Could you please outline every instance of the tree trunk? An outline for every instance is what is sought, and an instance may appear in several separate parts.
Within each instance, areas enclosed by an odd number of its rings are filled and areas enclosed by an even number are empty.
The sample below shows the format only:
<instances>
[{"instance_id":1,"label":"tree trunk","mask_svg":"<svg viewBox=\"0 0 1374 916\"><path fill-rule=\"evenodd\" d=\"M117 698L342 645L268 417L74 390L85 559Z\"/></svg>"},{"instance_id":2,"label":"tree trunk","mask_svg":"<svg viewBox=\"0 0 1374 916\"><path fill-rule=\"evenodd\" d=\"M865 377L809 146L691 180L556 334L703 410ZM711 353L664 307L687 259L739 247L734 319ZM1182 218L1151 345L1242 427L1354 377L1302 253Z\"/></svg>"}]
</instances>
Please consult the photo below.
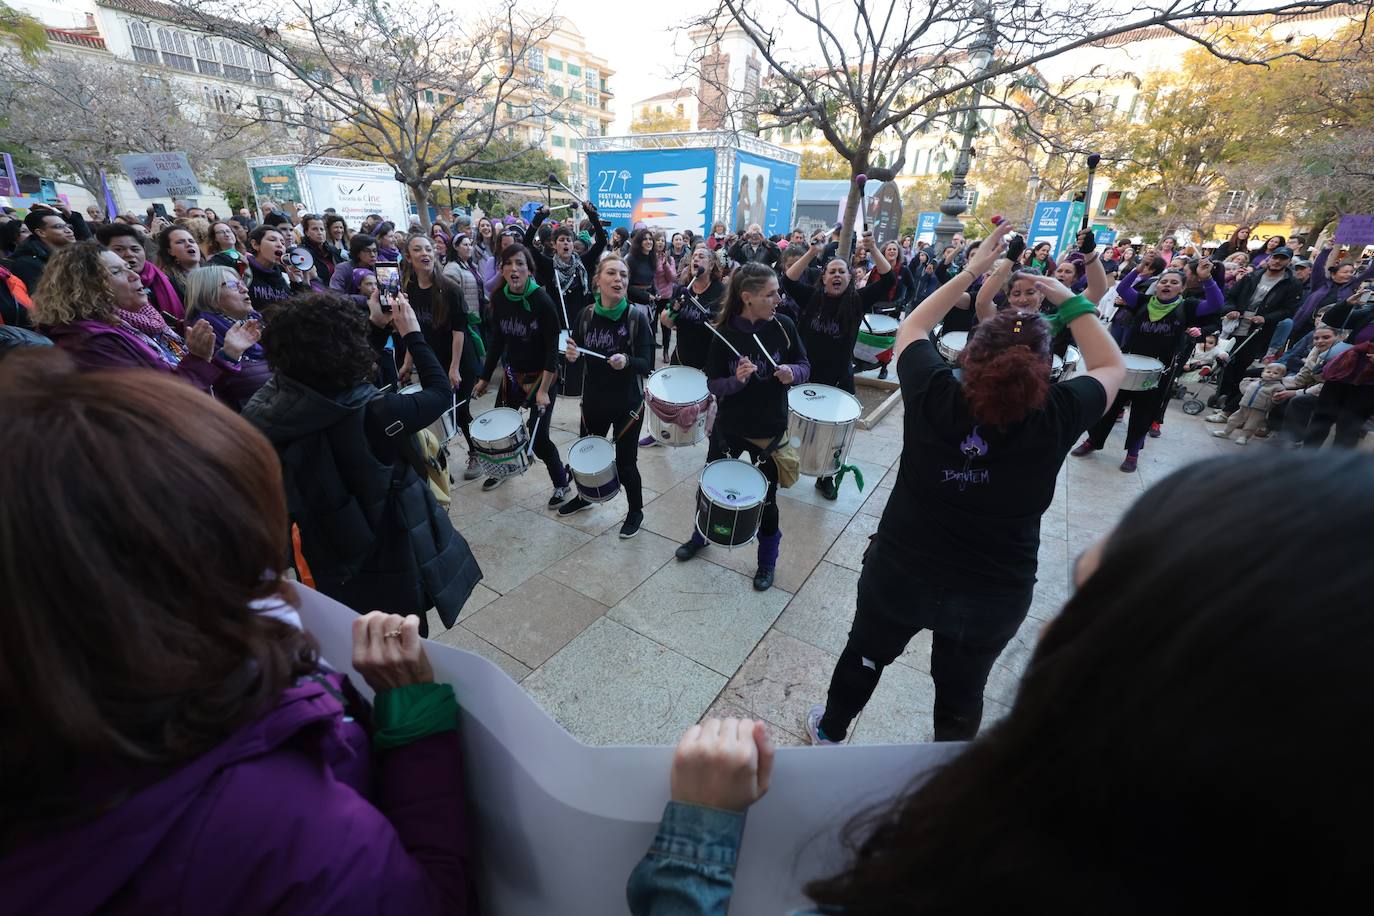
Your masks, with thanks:
<instances>
[{"instance_id":1,"label":"tree trunk","mask_svg":"<svg viewBox=\"0 0 1374 916\"><path fill-rule=\"evenodd\" d=\"M851 163L850 185L841 224L841 231L837 255L845 259L848 264L852 245L855 225L858 219L859 209L863 196L862 190L857 181L857 176L865 172L868 160L868 152L865 146Z\"/></svg>"},{"instance_id":2,"label":"tree trunk","mask_svg":"<svg viewBox=\"0 0 1374 916\"><path fill-rule=\"evenodd\" d=\"M409 184L413 200L417 208L417 214L422 232L428 235L431 225L429 217L430 192L432 186L430 182L421 181Z\"/></svg>"}]
</instances>

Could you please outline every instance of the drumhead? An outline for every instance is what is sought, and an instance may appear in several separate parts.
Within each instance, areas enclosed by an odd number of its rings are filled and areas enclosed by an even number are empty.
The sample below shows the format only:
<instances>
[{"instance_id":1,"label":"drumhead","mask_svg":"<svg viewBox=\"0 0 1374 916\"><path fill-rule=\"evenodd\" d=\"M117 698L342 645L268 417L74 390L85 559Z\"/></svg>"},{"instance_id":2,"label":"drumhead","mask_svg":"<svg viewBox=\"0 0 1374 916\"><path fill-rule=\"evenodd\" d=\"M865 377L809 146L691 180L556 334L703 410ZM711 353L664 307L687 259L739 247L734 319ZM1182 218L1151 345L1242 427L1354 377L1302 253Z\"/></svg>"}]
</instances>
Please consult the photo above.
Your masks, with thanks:
<instances>
[{"instance_id":1,"label":"drumhead","mask_svg":"<svg viewBox=\"0 0 1374 916\"><path fill-rule=\"evenodd\" d=\"M1128 353L1123 355L1125 365L1127 370L1143 371L1158 370L1162 372L1164 368L1164 364L1157 359L1141 355Z\"/></svg>"},{"instance_id":2,"label":"drumhead","mask_svg":"<svg viewBox=\"0 0 1374 916\"><path fill-rule=\"evenodd\" d=\"M523 425L521 416L516 410L504 407L491 409L472 419L471 432L474 437L487 441L505 438L514 434L517 429Z\"/></svg>"},{"instance_id":3,"label":"drumhead","mask_svg":"<svg viewBox=\"0 0 1374 916\"><path fill-rule=\"evenodd\" d=\"M762 472L746 461L735 459L720 459L708 465L701 474L700 487L714 501L725 506L747 506L760 502L766 497L768 485L767 479Z\"/></svg>"},{"instance_id":4,"label":"drumhead","mask_svg":"<svg viewBox=\"0 0 1374 916\"><path fill-rule=\"evenodd\" d=\"M423 386L419 383L415 383L400 389L399 393L409 395L417 394L423 390Z\"/></svg>"},{"instance_id":5,"label":"drumhead","mask_svg":"<svg viewBox=\"0 0 1374 916\"><path fill-rule=\"evenodd\" d=\"M880 336L895 336L900 323L898 319L892 316L877 314L864 315L860 323L860 329L866 331L871 328L870 333Z\"/></svg>"},{"instance_id":6,"label":"drumhead","mask_svg":"<svg viewBox=\"0 0 1374 916\"><path fill-rule=\"evenodd\" d=\"M962 351L966 346L969 332L963 331L952 331L945 334L939 338L940 345L945 348L956 351Z\"/></svg>"},{"instance_id":7,"label":"drumhead","mask_svg":"<svg viewBox=\"0 0 1374 916\"><path fill-rule=\"evenodd\" d=\"M576 440L570 448L568 464L576 473L593 474L603 471L615 462L615 449L611 442L602 437L588 436Z\"/></svg>"},{"instance_id":8,"label":"drumhead","mask_svg":"<svg viewBox=\"0 0 1374 916\"><path fill-rule=\"evenodd\" d=\"M1074 346L1068 345L1065 356L1063 360L1066 364L1074 365L1080 362L1081 356L1079 349Z\"/></svg>"},{"instance_id":9,"label":"drumhead","mask_svg":"<svg viewBox=\"0 0 1374 916\"><path fill-rule=\"evenodd\" d=\"M1065 360L1056 354L1052 356L1052 363L1053 371L1058 372L1063 370Z\"/></svg>"},{"instance_id":10,"label":"drumhead","mask_svg":"<svg viewBox=\"0 0 1374 916\"><path fill-rule=\"evenodd\" d=\"M803 384L792 387L788 392L788 406L791 411L806 419L830 423L846 423L856 421L862 412L860 402L852 395L838 388L824 385Z\"/></svg>"},{"instance_id":11,"label":"drumhead","mask_svg":"<svg viewBox=\"0 0 1374 916\"><path fill-rule=\"evenodd\" d=\"M709 394L706 373L694 368L685 366L664 367L650 375L645 388L654 399L667 403L681 405L694 404L707 398Z\"/></svg>"}]
</instances>

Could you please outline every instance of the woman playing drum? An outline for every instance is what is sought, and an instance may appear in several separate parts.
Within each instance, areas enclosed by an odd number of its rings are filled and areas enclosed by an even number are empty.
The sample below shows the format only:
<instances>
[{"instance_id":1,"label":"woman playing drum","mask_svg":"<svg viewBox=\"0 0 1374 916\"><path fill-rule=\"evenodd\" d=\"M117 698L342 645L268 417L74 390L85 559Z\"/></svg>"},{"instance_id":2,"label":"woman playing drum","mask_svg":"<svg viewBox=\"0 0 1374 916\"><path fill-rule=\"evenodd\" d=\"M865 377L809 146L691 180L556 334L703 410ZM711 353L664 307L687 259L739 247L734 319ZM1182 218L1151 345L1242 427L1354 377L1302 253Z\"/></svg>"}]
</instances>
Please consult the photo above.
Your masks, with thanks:
<instances>
[{"instance_id":1,"label":"woman playing drum","mask_svg":"<svg viewBox=\"0 0 1374 916\"><path fill-rule=\"evenodd\" d=\"M677 344L670 361L673 365L684 365L704 371L709 350L714 337L706 325L716 321L725 290L722 280L720 259L703 243L694 249L667 306L659 314L659 323L666 332L677 329ZM657 438L650 433L639 440L641 448L659 444Z\"/></svg>"},{"instance_id":2,"label":"woman playing drum","mask_svg":"<svg viewBox=\"0 0 1374 916\"><path fill-rule=\"evenodd\" d=\"M856 291L851 272L844 259L836 257L828 261L816 285L804 284L802 279L810 262L821 255L824 247L819 240L814 240L805 255L791 264L782 279L783 288L801 305L799 331L812 367L810 381L854 393L853 370L854 346L865 316L879 301L885 301L894 284L894 274L888 261L874 243L871 232L864 232L860 247L873 257L878 278ZM816 486L828 500L836 500L839 491L833 476L817 477Z\"/></svg>"},{"instance_id":3,"label":"woman playing drum","mask_svg":"<svg viewBox=\"0 0 1374 916\"><path fill-rule=\"evenodd\" d=\"M642 378L652 372L655 341L653 331L643 310L628 302L628 266L619 255L608 255L600 261L592 280L595 291L594 302L575 316L565 355L570 363L582 357L577 345L607 358L588 357L581 407L581 436L610 436L614 445L617 474L629 504L628 514L620 530L620 538L629 538L637 534L643 519L641 478L637 466L638 435L643 422L643 401ZM559 516L569 516L593 505L578 494L558 509Z\"/></svg>"},{"instance_id":4,"label":"woman playing drum","mask_svg":"<svg viewBox=\"0 0 1374 916\"><path fill-rule=\"evenodd\" d=\"M758 535L758 567L753 582L755 590L764 591L772 587L781 538L777 500L778 470L773 454L786 437L789 422L787 393L790 386L808 381L811 367L795 325L788 318L774 314L780 297L776 273L761 262L741 264L732 275L718 328L723 338L712 341L705 369L709 387L719 404L708 450L707 462L728 457L737 458L746 451L769 483ZM675 555L680 561L691 560L708 542L695 530L690 540L678 547Z\"/></svg>"},{"instance_id":5,"label":"woman playing drum","mask_svg":"<svg viewBox=\"0 0 1374 916\"><path fill-rule=\"evenodd\" d=\"M1052 501L1059 469L1075 437L1104 413L1124 375L1121 355L1085 297L1075 297L1055 279L1041 277L1040 292L1059 305L1059 318L1072 329L1088 371L1064 384L1050 385L1052 327L1035 312L1006 310L978 324L964 350L962 382L939 356L928 335L975 279L994 264L1010 226L1004 223L976 250L967 267L923 301L900 325L895 347L906 421L898 478L863 562L854 621L832 677L826 704L812 707L806 724L813 744L838 743L871 696L884 668L900 656L911 638L922 629L932 629L931 671L935 684L934 739L963 740L974 737L981 723L984 686L994 662L1030 608L1038 559L1040 518Z\"/></svg>"},{"instance_id":6,"label":"woman playing drum","mask_svg":"<svg viewBox=\"0 0 1374 916\"><path fill-rule=\"evenodd\" d=\"M479 398L484 394L503 357L505 361L503 382L499 388L498 403L515 408L534 406L529 419L534 452L546 466L554 491L547 508L557 508L567 499L568 483L560 455L549 434L555 397L557 347L561 324L556 306L532 276L533 257L522 243L515 241L506 244L499 257L499 267L503 282L492 295L492 338L481 375L473 387L472 398ZM504 477L489 477L483 484L483 490L493 490L504 481Z\"/></svg>"},{"instance_id":7,"label":"woman playing drum","mask_svg":"<svg viewBox=\"0 0 1374 916\"><path fill-rule=\"evenodd\" d=\"M1085 457L1102 448L1119 412L1130 404L1130 414L1126 437L1127 454L1119 468L1124 472L1135 472L1139 453L1151 426L1159 414L1171 387L1169 369L1180 355L1187 335L1200 336L1199 324L1204 317L1219 312L1225 304L1224 293L1211 276L1215 262L1204 259L1197 265L1197 275L1202 281L1204 299L1183 296L1186 276L1181 269L1169 268L1159 275L1154 294L1147 298L1135 290L1135 271L1127 274L1117 286L1120 307L1130 313L1122 348L1125 353L1158 360L1166 371L1157 384L1144 390L1120 390L1111 409L1089 429L1087 438L1070 453L1077 457Z\"/></svg>"}]
</instances>

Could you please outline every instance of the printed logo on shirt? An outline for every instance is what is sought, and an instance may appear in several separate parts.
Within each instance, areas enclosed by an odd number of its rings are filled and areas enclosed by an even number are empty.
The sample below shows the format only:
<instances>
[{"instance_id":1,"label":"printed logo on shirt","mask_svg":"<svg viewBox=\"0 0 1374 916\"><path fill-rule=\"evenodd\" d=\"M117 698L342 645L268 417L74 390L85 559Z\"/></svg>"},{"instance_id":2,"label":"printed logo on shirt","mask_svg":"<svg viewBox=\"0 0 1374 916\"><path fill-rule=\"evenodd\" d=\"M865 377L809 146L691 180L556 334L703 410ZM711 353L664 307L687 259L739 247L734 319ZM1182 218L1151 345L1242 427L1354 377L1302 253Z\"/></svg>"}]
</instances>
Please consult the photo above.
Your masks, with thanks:
<instances>
[{"instance_id":1,"label":"printed logo on shirt","mask_svg":"<svg viewBox=\"0 0 1374 916\"><path fill-rule=\"evenodd\" d=\"M963 469L944 469L942 483L957 482L960 492L964 491L971 485L990 483L990 469L973 469L972 464L975 459L985 458L989 452L989 445L981 436L976 425L958 447L966 459Z\"/></svg>"},{"instance_id":2,"label":"printed logo on shirt","mask_svg":"<svg viewBox=\"0 0 1374 916\"><path fill-rule=\"evenodd\" d=\"M838 321L833 319L823 319L819 314L811 318L810 325L811 329L819 334L837 338L841 336L841 328Z\"/></svg>"},{"instance_id":3,"label":"printed logo on shirt","mask_svg":"<svg viewBox=\"0 0 1374 916\"><path fill-rule=\"evenodd\" d=\"M628 342L628 331L622 324L609 329L605 328L589 327L586 336L586 341L583 345L587 348L608 355L623 351L622 342Z\"/></svg>"},{"instance_id":4,"label":"printed logo on shirt","mask_svg":"<svg viewBox=\"0 0 1374 916\"><path fill-rule=\"evenodd\" d=\"M503 334L508 337L521 338L531 337L538 329L538 320L533 318L528 320L517 315L502 316L500 324Z\"/></svg>"}]
</instances>

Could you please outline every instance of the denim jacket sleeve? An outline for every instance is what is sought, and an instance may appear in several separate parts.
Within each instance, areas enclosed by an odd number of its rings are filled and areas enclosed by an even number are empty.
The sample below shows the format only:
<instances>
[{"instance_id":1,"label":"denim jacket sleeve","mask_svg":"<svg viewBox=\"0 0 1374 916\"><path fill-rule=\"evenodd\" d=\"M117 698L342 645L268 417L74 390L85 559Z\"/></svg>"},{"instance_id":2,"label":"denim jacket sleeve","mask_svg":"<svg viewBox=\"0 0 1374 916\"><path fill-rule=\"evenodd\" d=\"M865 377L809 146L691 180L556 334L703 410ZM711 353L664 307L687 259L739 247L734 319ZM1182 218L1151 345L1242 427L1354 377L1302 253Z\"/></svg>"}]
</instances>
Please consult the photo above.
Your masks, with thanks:
<instances>
[{"instance_id":1,"label":"denim jacket sleeve","mask_svg":"<svg viewBox=\"0 0 1374 916\"><path fill-rule=\"evenodd\" d=\"M734 872L745 821L745 814L688 804L668 802L657 833L649 850L631 874L627 889L628 902L633 916L725 916L733 889Z\"/></svg>"}]
</instances>

